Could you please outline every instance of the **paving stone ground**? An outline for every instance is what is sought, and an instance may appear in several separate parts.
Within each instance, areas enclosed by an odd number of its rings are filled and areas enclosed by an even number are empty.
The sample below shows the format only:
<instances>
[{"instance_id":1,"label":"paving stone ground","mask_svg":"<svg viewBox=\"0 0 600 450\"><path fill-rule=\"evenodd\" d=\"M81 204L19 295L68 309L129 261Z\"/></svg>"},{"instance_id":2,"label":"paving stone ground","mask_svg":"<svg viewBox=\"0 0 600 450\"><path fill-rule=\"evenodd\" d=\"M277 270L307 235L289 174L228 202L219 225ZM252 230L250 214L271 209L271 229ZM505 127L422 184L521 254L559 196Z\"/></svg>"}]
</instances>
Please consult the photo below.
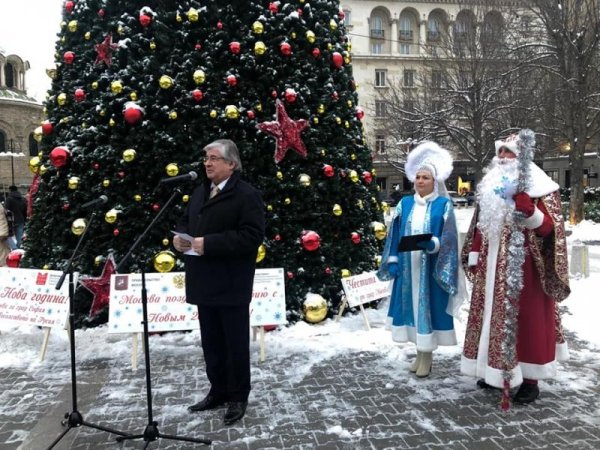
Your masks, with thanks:
<instances>
[{"instance_id":1,"label":"paving stone ground","mask_svg":"<svg viewBox=\"0 0 600 450\"><path fill-rule=\"evenodd\" d=\"M382 353L359 351L324 360L307 373L290 376L288 367L298 367L300 355L295 354L261 362L253 355L253 378L260 380L254 384L246 417L237 426L227 427L222 424L223 409L190 415L185 408L200 399L205 390L203 369L198 362L199 350L182 358L160 353L152 354L152 414L160 432L169 435L209 439L214 449L462 449L492 450L501 449L600 449L600 408L599 368L583 367L581 361L568 362L561 369L596 378L587 389L544 390L535 405L513 407L508 413L498 409L498 393L475 389L474 381L457 375L458 357L435 360L432 375L422 381L410 376L403 385L390 381L390 372L399 370L390 362L382 363ZM68 367L55 365L49 360L34 371L0 368L0 398L7 413L0 414L0 450L38 450L47 448L65 429L60 423L64 415L73 410L70 380L48 376L53 372L64 374ZM123 367L108 358L87 361L77 366L77 406L87 423L128 433L142 434L148 425L147 395L143 366L132 375L131 367ZM71 428L54 448L58 450L119 449L187 449L205 446L164 438L151 441L140 439L116 443L114 434L86 426ZM570 339L571 348L583 347L587 344Z\"/></svg>"}]
</instances>

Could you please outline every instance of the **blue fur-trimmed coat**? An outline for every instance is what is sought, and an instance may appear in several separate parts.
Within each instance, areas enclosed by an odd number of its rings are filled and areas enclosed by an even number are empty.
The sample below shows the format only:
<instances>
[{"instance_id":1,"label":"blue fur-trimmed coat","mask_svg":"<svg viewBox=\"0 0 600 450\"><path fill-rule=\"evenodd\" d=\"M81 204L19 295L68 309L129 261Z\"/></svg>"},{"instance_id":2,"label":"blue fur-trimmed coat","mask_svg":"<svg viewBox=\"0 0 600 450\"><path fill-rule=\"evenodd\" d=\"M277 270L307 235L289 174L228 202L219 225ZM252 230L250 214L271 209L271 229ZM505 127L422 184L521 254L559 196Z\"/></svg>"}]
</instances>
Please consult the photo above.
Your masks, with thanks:
<instances>
[{"instance_id":1,"label":"blue fur-trimmed coat","mask_svg":"<svg viewBox=\"0 0 600 450\"><path fill-rule=\"evenodd\" d=\"M396 214L390 227L377 276L383 280L394 279L388 314L388 326L392 331L392 336L395 341L403 342L410 341L416 343L417 350L427 352L433 351L440 345L453 345L457 343L453 323L454 298L459 288L459 260L457 227L451 200L433 193L423 198L417 194L403 198L396 208ZM432 232L435 247L429 251L398 252L398 244L402 236ZM395 279L388 271L391 263L398 263L398 275Z\"/></svg>"}]
</instances>

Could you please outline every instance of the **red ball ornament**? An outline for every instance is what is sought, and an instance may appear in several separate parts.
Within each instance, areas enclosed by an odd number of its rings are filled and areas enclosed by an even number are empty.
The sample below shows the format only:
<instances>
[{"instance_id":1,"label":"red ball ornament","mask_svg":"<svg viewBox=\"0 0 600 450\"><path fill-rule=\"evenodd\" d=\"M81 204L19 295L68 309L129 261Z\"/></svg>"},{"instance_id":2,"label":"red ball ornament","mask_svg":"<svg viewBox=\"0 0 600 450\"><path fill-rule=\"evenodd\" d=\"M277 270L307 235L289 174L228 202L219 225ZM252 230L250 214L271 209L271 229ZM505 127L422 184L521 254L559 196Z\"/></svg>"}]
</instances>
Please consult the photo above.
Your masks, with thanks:
<instances>
[{"instance_id":1,"label":"red ball ornament","mask_svg":"<svg viewBox=\"0 0 600 450\"><path fill-rule=\"evenodd\" d=\"M334 101L340 100L339 99L339 95L337 91L334 91L331 96Z\"/></svg>"},{"instance_id":2,"label":"red ball ornament","mask_svg":"<svg viewBox=\"0 0 600 450\"><path fill-rule=\"evenodd\" d=\"M239 54L241 50L241 46L239 42L235 41L234 41L229 44L229 50L234 54Z\"/></svg>"},{"instance_id":3,"label":"red ball ornament","mask_svg":"<svg viewBox=\"0 0 600 450\"><path fill-rule=\"evenodd\" d=\"M216 27L218 30L222 30L223 28L223 23L219 20L216 25Z\"/></svg>"},{"instance_id":4,"label":"red ball ornament","mask_svg":"<svg viewBox=\"0 0 600 450\"><path fill-rule=\"evenodd\" d=\"M130 125L135 125L139 123L143 119L144 115L144 110L138 105L134 102L128 102L125 104L124 115L124 120Z\"/></svg>"},{"instance_id":5,"label":"red ball ornament","mask_svg":"<svg viewBox=\"0 0 600 450\"><path fill-rule=\"evenodd\" d=\"M295 90L291 88L287 88L285 92L285 98L288 103L292 103L296 101L297 97L297 94Z\"/></svg>"},{"instance_id":6,"label":"red ball ornament","mask_svg":"<svg viewBox=\"0 0 600 450\"><path fill-rule=\"evenodd\" d=\"M70 152L66 147L56 147L50 152L49 156L50 160L54 167L59 168L64 167L68 163Z\"/></svg>"},{"instance_id":7,"label":"red ball ornament","mask_svg":"<svg viewBox=\"0 0 600 450\"><path fill-rule=\"evenodd\" d=\"M194 89L196 90L192 91L192 95L193 99L197 102L200 102L203 98L204 95L202 91L198 89Z\"/></svg>"},{"instance_id":8,"label":"red ball ornament","mask_svg":"<svg viewBox=\"0 0 600 450\"><path fill-rule=\"evenodd\" d=\"M282 42L280 45L280 52L285 56L290 56L292 53L292 48L290 44L286 42Z\"/></svg>"},{"instance_id":9,"label":"red ball ornament","mask_svg":"<svg viewBox=\"0 0 600 450\"><path fill-rule=\"evenodd\" d=\"M126 175L124 171L119 171L118 174L120 178L124 178L125 176Z\"/></svg>"},{"instance_id":10,"label":"red ball ornament","mask_svg":"<svg viewBox=\"0 0 600 450\"><path fill-rule=\"evenodd\" d=\"M317 232L311 231L304 231L301 237L301 242L303 247L308 251L313 251L317 250L320 246L320 237Z\"/></svg>"},{"instance_id":11,"label":"red ball ornament","mask_svg":"<svg viewBox=\"0 0 600 450\"><path fill-rule=\"evenodd\" d=\"M359 120L361 120L363 119L365 114L363 109L361 107L357 107L355 112L356 116Z\"/></svg>"},{"instance_id":12,"label":"red ball ornament","mask_svg":"<svg viewBox=\"0 0 600 450\"><path fill-rule=\"evenodd\" d=\"M68 212L70 208L70 204L68 203L64 203L62 206L62 210L66 212L67 210Z\"/></svg>"},{"instance_id":13,"label":"red ball ornament","mask_svg":"<svg viewBox=\"0 0 600 450\"><path fill-rule=\"evenodd\" d=\"M152 16L149 15L145 13L140 13L139 18L139 20L140 24L144 27L148 27L152 22Z\"/></svg>"},{"instance_id":14,"label":"red ball ornament","mask_svg":"<svg viewBox=\"0 0 600 450\"><path fill-rule=\"evenodd\" d=\"M345 17L345 14L343 10L339 10L338 17L339 15L339 19L343 21Z\"/></svg>"},{"instance_id":15,"label":"red ball ornament","mask_svg":"<svg viewBox=\"0 0 600 450\"><path fill-rule=\"evenodd\" d=\"M324 270L324 273L327 275L331 275L332 273L332 271L330 267L326 267Z\"/></svg>"},{"instance_id":16,"label":"red ball ornament","mask_svg":"<svg viewBox=\"0 0 600 450\"><path fill-rule=\"evenodd\" d=\"M368 171L364 171L362 175L363 180L368 184L370 184L372 181L372 176L370 172Z\"/></svg>"},{"instance_id":17,"label":"red ball ornament","mask_svg":"<svg viewBox=\"0 0 600 450\"><path fill-rule=\"evenodd\" d=\"M198 51L202 49L202 45L200 43L196 43L194 48Z\"/></svg>"},{"instance_id":18,"label":"red ball ornament","mask_svg":"<svg viewBox=\"0 0 600 450\"><path fill-rule=\"evenodd\" d=\"M274 240L278 242L281 241L282 238L280 234L276 234L274 238Z\"/></svg>"},{"instance_id":19,"label":"red ball ornament","mask_svg":"<svg viewBox=\"0 0 600 450\"><path fill-rule=\"evenodd\" d=\"M113 230L113 234L115 237L119 236L120 232L119 229L115 229Z\"/></svg>"},{"instance_id":20,"label":"red ball ornament","mask_svg":"<svg viewBox=\"0 0 600 450\"><path fill-rule=\"evenodd\" d=\"M335 174L334 168L330 165L326 164L323 167L323 174L327 177L329 178L334 176Z\"/></svg>"},{"instance_id":21,"label":"red ball ornament","mask_svg":"<svg viewBox=\"0 0 600 450\"><path fill-rule=\"evenodd\" d=\"M276 90L273 90L271 93L271 95L273 98L277 98L278 94Z\"/></svg>"},{"instance_id":22,"label":"red ball ornament","mask_svg":"<svg viewBox=\"0 0 600 450\"><path fill-rule=\"evenodd\" d=\"M6 265L10 268L18 268L20 264L24 251L21 249L15 249L17 250L13 250L7 255L6 260Z\"/></svg>"},{"instance_id":23,"label":"red ball ornament","mask_svg":"<svg viewBox=\"0 0 600 450\"><path fill-rule=\"evenodd\" d=\"M303 12L304 11L300 8L297 9L298 16L302 16Z\"/></svg>"},{"instance_id":24,"label":"red ball ornament","mask_svg":"<svg viewBox=\"0 0 600 450\"><path fill-rule=\"evenodd\" d=\"M75 90L74 97L76 102L80 102L84 100L85 100L86 95L84 90L80 88L79 88Z\"/></svg>"},{"instance_id":25,"label":"red ball ornament","mask_svg":"<svg viewBox=\"0 0 600 450\"><path fill-rule=\"evenodd\" d=\"M72 64L75 58L75 53L71 51L64 52L63 59L66 64Z\"/></svg>"},{"instance_id":26,"label":"red ball ornament","mask_svg":"<svg viewBox=\"0 0 600 450\"><path fill-rule=\"evenodd\" d=\"M320 50L319 48L315 48L312 50L312 54L315 59L319 58L321 54Z\"/></svg>"},{"instance_id":27,"label":"red ball ornament","mask_svg":"<svg viewBox=\"0 0 600 450\"><path fill-rule=\"evenodd\" d=\"M288 279L293 279L294 277L294 273L290 271L289 270L286 274Z\"/></svg>"},{"instance_id":28,"label":"red ball ornament","mask_svg":"<svg viewBox=\"0 0 600 450\"><path fill-rule=\"evenodd\" d=\"M100 168L100 164L96 162L92 164L92 168L95 170L98 170Z\"/></svg>"},{"instance_id":29,"label":"red ball ornament","mask_svg":"<svg viewBox=\"0 0 600 450\"><path fill-rule=\"evenodd\" d=\"M53 127L52 123L48 120L47 120L43 122L41 126L42 128L42 133L45 135L50 135L53 131Z\"/></svg>"},{"instance_id":30,"label":"red ball ornament","mask_svg":"<svg viewBox=\"0 0 600 450\"><path fill-rule=\"evenodd\" d=\"M352 243L356 245L360 243L361 241L361 236L360 234L356 232L352 232L351 235L351 239Z\"/></svg>"},{"instance_id":31,"label":"red ball ornament","mask_svg":"<svg viewBox=\"0 0 600 450\"><path fill-rule=\"evenodd\" d=\"M66 1L64 5L65 9L69 14L72 13L72 12L74 8L74 2L69 0L70 1Z\"/></svg>"},{"instance_id":32,"label":"red ball ornament","mask_svg":"<svg viewBox=\"0 0 600 450\"><path fill-rule=\"evenodd\" d=\"M254 120L255 118L255 112L251 110L247 111L247 116L249 120Z\"/></svg>"},{"instance_id":33,"label":"red ball ornament","mask_svg":"<svg viewBox=\"0 0 600 450\"><path fill-rule=\"evenodd\" d=\"M268 8L270 12L274 14L278 12L278 3L276 2L270 2Z\"/></svg>"},{"instance_id":34,"label":"red ball ornament","mask_svg":"<svg viewBox=\"0 0 600 450\"><path fill-rule=\"evenodd\" d=\"M340 69L343 65L343 56L338 52L334 52L332 55L332 62L335 68Z\"/></svg>"},{"instance_id":35,"label":"red ball ornament","mask_svg":"<svg viewBox=\"0 0 600 450\"><path fill-rule=\"evenodd\" d=\"M226 79L228 84L233 87L235 87L236 86L238 81L236 76L234 75L228 75Z\"/></svg>"},{"instance_id":36,"label":"red ball ornament","mask_svg":"<svg viewBox=\"0 0 600 450\"><path fill-rule=\"evenodd\" d=\"M155 204L152 205L152 209L154 212L158 212L160 209L160 205L155 203Z\"/></svg>"},{"instance_id":37,"label":"red ball ornament","mask_svg":"<svg viewBox=\"0 0 600 450\"><path fill-rule=\"evenodd\" d=\"M103 18L105 14L105 10L103 9L99 9L97 14L98 14L99 17Z\"/></svg>"}]
</instances>

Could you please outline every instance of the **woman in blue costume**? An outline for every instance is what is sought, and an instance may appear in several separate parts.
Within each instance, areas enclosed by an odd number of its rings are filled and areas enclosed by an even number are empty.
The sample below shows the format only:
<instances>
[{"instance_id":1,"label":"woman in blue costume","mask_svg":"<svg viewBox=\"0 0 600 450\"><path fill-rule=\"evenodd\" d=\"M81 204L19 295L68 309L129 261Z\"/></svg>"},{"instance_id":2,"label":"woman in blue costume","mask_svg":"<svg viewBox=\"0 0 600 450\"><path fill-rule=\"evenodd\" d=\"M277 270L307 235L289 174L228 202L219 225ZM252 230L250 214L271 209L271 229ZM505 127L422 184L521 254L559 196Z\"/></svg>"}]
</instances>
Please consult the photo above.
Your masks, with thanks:
<instances>
[{"instance_id":1,"label":"woman in blue costume","mask_svg":"<svg viewBox=\"0 0 600 450\"><path fill-rule=\"evenodd\" d=\"M452 171L452 159L448 151L431 142L424 142L409 153L405 166L405 172L408 179L414 183L415 195L403 197L397 207L383 252L378 277L383 280L393 280L393 285L387 322L395 342L415 342L418 355L409 369L419 377L429 376L432 364L432 352L440 345L456 345L457 341L452 318L460 303L466 296L464 277L459 261L458 234L452 203L447 193L444 183ZM419 242L419 251L399 252L398 247L401 237L428 233L433 235L429 241Z\"/></svg>"}]
</instances>

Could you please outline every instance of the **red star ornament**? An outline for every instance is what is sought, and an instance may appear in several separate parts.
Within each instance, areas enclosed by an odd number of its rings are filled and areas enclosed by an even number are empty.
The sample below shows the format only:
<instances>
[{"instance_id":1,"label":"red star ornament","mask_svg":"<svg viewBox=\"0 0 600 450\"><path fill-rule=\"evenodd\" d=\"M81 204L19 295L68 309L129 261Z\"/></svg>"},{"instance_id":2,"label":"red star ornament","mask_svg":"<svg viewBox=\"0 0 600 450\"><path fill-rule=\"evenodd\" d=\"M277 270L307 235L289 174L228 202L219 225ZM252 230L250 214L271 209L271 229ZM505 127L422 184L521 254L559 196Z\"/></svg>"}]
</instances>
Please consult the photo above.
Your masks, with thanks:
<instances>
[{"instance_id":1,"label":"red star ornament","mask_svg":"<svg viewBox=\"0 0 600 450\"><path fill-rule=\"evenodd\" d=\"M95 49L97 53L95 64L100 64L98 63L104 62L107 66L111 66L112 62L112 52L118 48L118 44L112 42L112 35L110 34L105 37L103 43L95 45Z\"/></svg>"},{"instance_id":2,"label":"red star ornament","mask_svg":"<svg viewBox=\"0 0 600 450\"><path fill-rule=\"evenodd\" d=\"M257 124L257 128L272 135L276 138L276 151L274 157L276 163L282 161L290 147L305 159L307 155L307 150L301 138L301 132L309 126L307 120L302 119L295 121L290 119L285 109L285 105L279 100L276 101L276 121L266 122Z\"/></svg>"},{"instance_id":3,"label":"red star ornament","mask_svg":"<svg viewBox=\"0 0 600 450\"><path fill-rule=\"evenodd\" d=\"M109 302L110 280L112 274L116 273L116 265L113 256L110 254L106 261L100 277L86 277L80 279L80 283L93 294L94 298L89 313L90 317L93 317L106 307L107 307Z\"/></svg>"}]
</instances>

